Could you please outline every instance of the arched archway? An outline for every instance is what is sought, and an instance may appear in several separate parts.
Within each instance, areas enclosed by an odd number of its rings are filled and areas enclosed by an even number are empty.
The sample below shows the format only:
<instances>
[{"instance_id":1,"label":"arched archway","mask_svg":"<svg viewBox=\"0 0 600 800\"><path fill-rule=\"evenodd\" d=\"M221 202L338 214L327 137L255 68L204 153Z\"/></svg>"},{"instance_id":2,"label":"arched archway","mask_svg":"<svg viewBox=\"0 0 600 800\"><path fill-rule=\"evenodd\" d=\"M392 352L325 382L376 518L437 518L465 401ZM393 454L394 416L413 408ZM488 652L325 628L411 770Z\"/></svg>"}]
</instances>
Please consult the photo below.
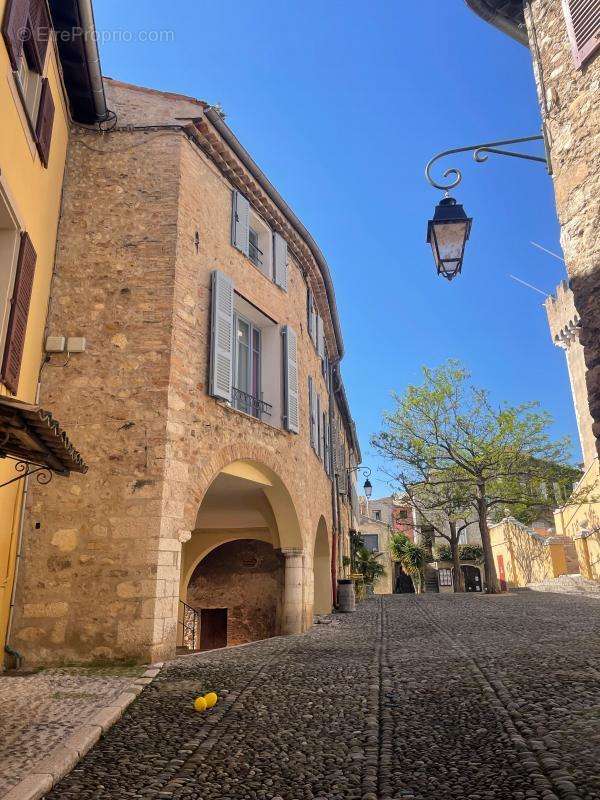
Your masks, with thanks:
<instances>
[{"instance_id":1,"label":"arched archway","mask_svg":"<svg viewBox=\"0 0 600 800\"><path fill-rule=\"evenodd\" d=\"M197 614L193 625L202 629L202 616L217 619L216 609L221 609L219 627L227 619L227 644L236 644L282 633L297 633L302 629L303 581L302 535L296 509L289 492L281 479L271 468L259 462L239 459L221 468L204 493L190 538L183 546L180 585L179 645L185 642L186 615ZM215 641L223 641L223 636L217 636Z\"/></svg>"},{"instance_id":2,"label":"arched archway","mask_svg":"<svg viewBox=\"0 0 600 800\"><path fill-rule=\"evenodd\" d=\"M314 592L314 614L327 614L332 612L332 583L330 547L325 519L321 517L316 533L313 558Z\"/></svg>"}]
</instances>

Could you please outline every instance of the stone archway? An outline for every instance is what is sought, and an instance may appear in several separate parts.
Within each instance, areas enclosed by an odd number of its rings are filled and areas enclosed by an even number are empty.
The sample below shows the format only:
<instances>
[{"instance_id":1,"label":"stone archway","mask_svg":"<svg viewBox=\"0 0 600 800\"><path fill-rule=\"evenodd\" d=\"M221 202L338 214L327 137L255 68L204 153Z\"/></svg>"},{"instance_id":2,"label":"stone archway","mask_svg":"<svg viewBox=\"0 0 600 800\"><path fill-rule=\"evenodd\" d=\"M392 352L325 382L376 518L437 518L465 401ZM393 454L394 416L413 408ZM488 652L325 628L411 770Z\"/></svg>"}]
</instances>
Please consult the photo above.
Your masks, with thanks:
<instances>
[{"instance_id":1,"label":"stone archway","mask_svg":"<svg viewBox=\"0 0 600 800\"><path fill-rule=\"evenodd\" d=\"M313 608L314 614L327 614L332 612L332 588L331 559L329 539L325 520L322 516L318 525L313 554L314 598L314 604Z\"/></svg>"},{"instance_id":2,"label":"stone archway","mask_svg":"<svg viewBox=\"0 0 600 800\"><path fill-rule=\"evenodd\" d=\"M239 459L221 467L204 493L189 540L183 546L181 567L179 629L178 642L182 643L184 628L185 604L201 613L202 608L216 607L210 597L209 585L214 596L219 597L219 608L228 609L228 644L235 644L281 633L297 633L302 632L304 571L302 537L296 507L285 484L270 467L256 461ZM251 556L258 563L253 566L249 562Z\"/></svg>"}]
</instances>

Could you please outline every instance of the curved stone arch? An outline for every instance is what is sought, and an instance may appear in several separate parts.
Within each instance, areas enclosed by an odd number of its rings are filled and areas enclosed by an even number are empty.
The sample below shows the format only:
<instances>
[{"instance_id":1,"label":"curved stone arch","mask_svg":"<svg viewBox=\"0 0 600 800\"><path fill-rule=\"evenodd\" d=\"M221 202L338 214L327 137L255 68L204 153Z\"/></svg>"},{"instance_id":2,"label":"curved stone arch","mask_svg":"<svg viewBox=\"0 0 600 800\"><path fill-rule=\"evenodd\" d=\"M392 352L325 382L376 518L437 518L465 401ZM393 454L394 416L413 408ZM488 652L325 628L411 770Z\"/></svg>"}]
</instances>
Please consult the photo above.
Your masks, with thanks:
<instances>
[{"instance_id":1,"label":"curved stone arch","mask_svg":"<svg viewBox=\"0 0 600 800\"><path fill-rule=\"evenodd\" d=\"M313 548L313 609L315 614L326 614L331 612L333 600L331 565L331 536L325 518L321 516L318 523Z\"/></svg>"},{"instance_id":2,"label":"curved stone arch","mask_svg":"<svg viewBox=\"0 0 600 800\"><path fill-rule=\"evenodd\" d=\"M270 532L265 529L263 533L260 530L250 531L215 533L208 534L209 543L188 565L186 563L185 572L182 571L180 583L180 598L185 600L185 596L189 582L197 566L212 552L223 545L236 541L260 541L268 544L272 544L272 538ZM204 535L200 532L199 536Z\"/></svg>"},{"instance_id":3,"label":"curved stone arch","mask_svg":"<svg viewBox=\"0 0 600 800\"><path fill-rule=\"evenodd\" d=\"M200 470L195 482L198 489L193 495L194 510L190 509L193 514L193 519L211 485L221 472L238 463L252 465L272 482L272 486L264 486L263 489L271 505L277 522L280 545L281 549L304 549L304 540L299 520L298 510L301 506L300 498L296 496L293 488L289 487L280 476L282 465L273 451L256 444L247 444L243 445L230 445L215 453Z\"/></svg>"}]
</instances>

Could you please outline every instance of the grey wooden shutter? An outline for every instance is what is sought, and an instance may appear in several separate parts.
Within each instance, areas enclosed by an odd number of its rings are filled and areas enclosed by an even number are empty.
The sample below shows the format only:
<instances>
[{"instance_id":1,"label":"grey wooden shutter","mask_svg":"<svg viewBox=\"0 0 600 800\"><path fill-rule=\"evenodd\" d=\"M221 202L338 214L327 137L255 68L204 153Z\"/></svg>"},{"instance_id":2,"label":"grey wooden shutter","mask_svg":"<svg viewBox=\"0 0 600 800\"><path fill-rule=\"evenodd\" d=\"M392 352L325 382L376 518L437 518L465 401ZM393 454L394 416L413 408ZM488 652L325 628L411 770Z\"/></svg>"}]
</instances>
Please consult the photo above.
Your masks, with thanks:
<instances>
[{"instance_id":1,"label":"grey wooden shutter","mask_svg":"<svg viewBox=\"0 0 600 800\"><path fill-rule=\"evenodd\" d=\"M317 433L317 452L320 458L323 459L323 421L321 407L321 399L319 394L317 392L316 399L316 411Z\"/></svg>"},{"instance_id":2,"label":"grey wooden shutter","mask_svg":"<svg viewBox=\"0 0 600 800\"><path fill-rule=\"evenodd\" d=\"M312 292L310 288L307 288L307 329L310 337L313 338L314 302Z\"/></svg>"},{"instance_id":3,"label":"grey wooden shutter","mask_svg":"<svg viewBox=\"0 0 600 800\"><path fill-rule=\"evenodd\" d=\"M216 270L212 272L212 299L210 369L210 395L231 402L232 398L233 347L234 332L233 327L234 287L233 281L221 271Z\"/></svg>"},{"instance_id":4,"label":"grey wooden shutter","mask_svg":"<svg viewBox=\"0 0 600 800\"><path fill-rule=\"evenodd\" d=\"M8 53L12 69L17 71L23 51L23 39L22 32L25 30L29 13L29 0L8 0L3 20L2 29L2 33Z\"/></svg>"},{"instance_id":5,"label":"grey wooden shutter","mask_svg":"<svg viewBox=\"0 0 600 800\"><path fill-rule=\"evenodd\" d=\"M298 385L298 363L297 336L293 329L289 326L284 326L283 330L284 350L284 400L285 404L284 427L289 431L295 433L299 433L299 408Z\"/></svg>"},{"instance_id":6,"label":"grey wooden shutter","mask_svg":"<svg viewBox=\"0 0 600 800\"><path fill-rule=\"evenodd\" d=\"M324 328L323 319L317 314L317 347L318 353L321 358L325 358L325 345Z\"/></svg>"},{"instance_id":7,"label":"grey wooden shutter","mask_svg":"<svg viewBox=\"0 0 600 800\"><path fill-rule=\"evenodd\" d=\"M25 341L28 317L37 256L32 243L27 233L22 233L12 298L4 352L1 370L2 381L13 394L17 394L23 352Z\"/></svg>"},{"instance_id":8,"label":"grey wooden shutter","mask_svg":"<svg viewBox=\"0 0 600 800\"><path fill-rule=\"evenodd\" d=\"M324 438L324 456L325 468L328 475L331 475L332 470L331 459L331 434L328 410L325 410L323 416Z\"/></svg>"},{"instance_id":9,"label":"grey wooden shutter","mask_svg":"<svg viewBox=\"0 0 600 800\"><path fill-rule=\"evenodd\" d=\"M562 0L562 6L572 50L575 66L579 68L600 46L600 0Z\"/></svg>"},{"instance_id":10,"label":"grey wooden shutter","mask_svg":"<svg viewBox=\"0 0 600 800\"><path fill-rule=\"evenodd\" d=\"M310 375L308 378L308 389L309 411L309 425L310 443L314 450L315 445L314 432L314 416L315 414L314 403L313 379Z\"/></svg>"},{"instance_id":11,"label":"grey wooden shutter","mask_svg":"<svg viewBox=\"0 0 600 800\"><path fill-rule=\"evenodd\" d=\"M286 241L279 233L274 233L273 242L274 264L274 281L278 286L287 291L288 287L288 250Z\"/></svg>"},{"instance_id":12,"label":"grey wooden shutter","mask_svg":"<svg viewBox=\"0 0 600 800\"><path fill-rule=\"evenodd\" d=\"M52 136L55 108L48 79L44 78L42 84L38 117L36 127L36 143L39 154L44 167L48 166Z\"/></svg>"},{"instance_id":13,"label":"grey wooden shutter","mask_svg":"<svg viewBox=\"0 0 600 800\"><path fill-rule=\"evenodd\" d=\"M232 220L232 244L247 256L249 255L249 226L250 206L248 200L239 192L236 189L233 193Z\"/></svg>"},{"instance_id":14,"label":"grey wooden shutter","mask_svg":"<svg viewBox=\"0 0 600 800\"><path fill-rule=\"evenodd\" d=\"M40 74L43 74L46 56L51 29L51 25L46 4L46 0L30 0L30 11L29 16L31 33L30 46L28 51L32 55L36 71Z\"/></svg>"}]
</instances>

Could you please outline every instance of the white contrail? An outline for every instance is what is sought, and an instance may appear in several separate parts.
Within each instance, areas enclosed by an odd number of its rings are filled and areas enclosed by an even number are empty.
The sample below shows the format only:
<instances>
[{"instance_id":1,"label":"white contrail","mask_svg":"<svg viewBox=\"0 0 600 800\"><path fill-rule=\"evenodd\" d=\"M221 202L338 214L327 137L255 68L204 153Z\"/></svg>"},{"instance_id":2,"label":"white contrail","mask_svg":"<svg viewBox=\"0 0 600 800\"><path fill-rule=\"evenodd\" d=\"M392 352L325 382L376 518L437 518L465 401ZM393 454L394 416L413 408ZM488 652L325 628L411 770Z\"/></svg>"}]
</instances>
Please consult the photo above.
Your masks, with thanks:
<instances>
[{"instance_id":1,"label":"white contrail","mask_svg":"<svg viewBox=\"0 0 600 800\"><path fill-rule=\"evenodd\" d=\"M534 286L511 274L509 274L509 277L527 287L541 294L545 297L549 297L550 295L542 290Z\"/></svg>"},{"instance_id":2,"label":"white contrail","mask_svg":"<svg viewBox=\"0 0 600 800\"><path fill-rule=\"evenodd\" d=\"M563 257L551 251L537 243L533 241L529 242L537 248L543 251L559 260L564 263L565 263L565 261Z\"/></svg>"}]
</instances>

